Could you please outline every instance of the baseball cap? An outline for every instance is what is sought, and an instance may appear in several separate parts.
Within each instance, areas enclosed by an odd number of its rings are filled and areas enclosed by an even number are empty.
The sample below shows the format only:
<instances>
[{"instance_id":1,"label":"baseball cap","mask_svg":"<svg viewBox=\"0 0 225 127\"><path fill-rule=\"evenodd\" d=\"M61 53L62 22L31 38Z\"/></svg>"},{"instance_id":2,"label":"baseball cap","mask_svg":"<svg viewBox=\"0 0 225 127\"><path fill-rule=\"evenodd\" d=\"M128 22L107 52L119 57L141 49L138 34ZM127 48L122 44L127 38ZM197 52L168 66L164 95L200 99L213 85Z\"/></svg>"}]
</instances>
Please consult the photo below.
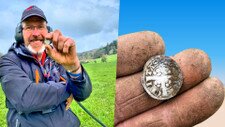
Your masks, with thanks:
<instances>
[{"instance_id":1,"label":"baseball cap","mask_svg":"<svg viewBox=\"0 0 225 127\"><path fill-rule=\"evenodd\" d=\"M26 19L32 16L38 16L42 18L47 22L47 20L45 16L43 11L41 9L34 5L33 5L29 7L24 10L21 18L21 22L22 22Z\"/></svg>"}]
</instances>

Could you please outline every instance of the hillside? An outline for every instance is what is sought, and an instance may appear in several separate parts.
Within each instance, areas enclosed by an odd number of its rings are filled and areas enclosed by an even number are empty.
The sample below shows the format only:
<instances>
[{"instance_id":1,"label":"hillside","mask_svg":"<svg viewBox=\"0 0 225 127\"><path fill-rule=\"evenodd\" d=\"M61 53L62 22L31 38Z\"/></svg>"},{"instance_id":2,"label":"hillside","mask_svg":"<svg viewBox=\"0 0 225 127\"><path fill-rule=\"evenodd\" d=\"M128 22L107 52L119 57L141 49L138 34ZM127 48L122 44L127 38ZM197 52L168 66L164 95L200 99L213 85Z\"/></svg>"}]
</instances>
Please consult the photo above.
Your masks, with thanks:
<instances>
[{"instance_id":1,"label":"hillside","mask_svg":"<svg viewBox=\"0 0 225 127\"><path fill-rule=\"evenodd\" d=\"M95 49L88 51L80 53L78 53L78 58L79 56L80 61L84 62L85 60L85 62L90 60L93 59L100 58L104 55L109 55L116 54L117 52L117 40L114 40L114 41L108 44L108 42L106 46L96 49Z\"/></svg>"}]
</instances>

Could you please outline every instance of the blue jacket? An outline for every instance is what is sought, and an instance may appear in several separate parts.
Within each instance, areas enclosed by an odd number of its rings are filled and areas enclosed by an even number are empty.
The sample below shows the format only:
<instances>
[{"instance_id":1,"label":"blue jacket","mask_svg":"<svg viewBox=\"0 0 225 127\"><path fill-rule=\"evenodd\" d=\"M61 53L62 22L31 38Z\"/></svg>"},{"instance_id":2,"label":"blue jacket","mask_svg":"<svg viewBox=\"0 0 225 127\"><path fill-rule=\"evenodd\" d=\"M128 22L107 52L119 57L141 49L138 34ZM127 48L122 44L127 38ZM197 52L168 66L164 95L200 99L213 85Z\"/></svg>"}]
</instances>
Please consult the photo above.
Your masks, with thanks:
<instances>
[{"instance_id":1,"label":"blue jacket","mask_svg":"<svg viewBox=\"0 0 225 127\"><path fill-rule=\"evenodd\" d=\"M6 55L2 56L0 60L0 80L2 84L2 88L6 96L6 105L8 109L7 120L8 127L78 127L80 124L80 122L76 115L70 110L65 110L65 104L66 100L70 95L72 93L76 101L82 101L86 99L90 94L92 90L91 82L88 75L82 66L83 72L80 79L74 79L70 77L63 67L47 56L43 66L34 58L24 46L23 44L18 45L14 43ZM37 76L36 71L38 71L39 77L39 83L35 83ZM63 77L68 81L64 82L61 79Z\"/></svg>"}]
</instances>

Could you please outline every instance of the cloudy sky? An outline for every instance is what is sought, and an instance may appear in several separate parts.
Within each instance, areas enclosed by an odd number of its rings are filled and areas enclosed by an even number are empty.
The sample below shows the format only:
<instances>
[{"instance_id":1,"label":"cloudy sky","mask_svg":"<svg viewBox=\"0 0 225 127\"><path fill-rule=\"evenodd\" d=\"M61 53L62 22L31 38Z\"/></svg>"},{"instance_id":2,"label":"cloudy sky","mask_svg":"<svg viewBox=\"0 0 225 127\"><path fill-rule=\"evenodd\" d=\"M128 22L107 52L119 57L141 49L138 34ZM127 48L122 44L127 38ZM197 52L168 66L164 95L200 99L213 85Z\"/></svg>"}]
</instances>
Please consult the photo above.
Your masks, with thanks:
<instances>
[{"instance_id":1,"label":"cloudy sky","mask_svg":"<svg viewBox=\"0 0 225 127\"><path fill-rule=\"evenodd\" d=\"M10 2L6 1L1 1L0 8L0 15L1 19L0 24L0 41L1 45L0 52L2 53L6 53L11 44L15 41L14 38L15 29L20 20L23 10L32 5L36 5L43 10L46 16L48 21L48 25L49 25L54 29L60 29L64 35L71 37L76 40L78 52L82 52L101 47L111 42L117 38L118 34L119 5L119 0L67 0L66 1L60 0L56 0L52 1L48 0L25 0L21 1L15 0L11 0Z\"/></svg>"}]
</instances>

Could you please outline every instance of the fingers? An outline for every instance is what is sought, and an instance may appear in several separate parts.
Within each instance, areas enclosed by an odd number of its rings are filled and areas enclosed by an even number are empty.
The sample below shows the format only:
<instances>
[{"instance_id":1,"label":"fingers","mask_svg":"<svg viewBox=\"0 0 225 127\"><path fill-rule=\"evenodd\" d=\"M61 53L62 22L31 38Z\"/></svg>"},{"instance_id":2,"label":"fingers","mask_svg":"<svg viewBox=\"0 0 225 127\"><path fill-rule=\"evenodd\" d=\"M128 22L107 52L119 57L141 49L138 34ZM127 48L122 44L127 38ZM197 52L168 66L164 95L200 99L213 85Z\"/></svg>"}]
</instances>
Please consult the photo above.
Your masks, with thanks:
<instances>
[{"instance_id":1,"label":"fingers","mask_svg":"<svg viewBox=\"0 0 225 127\"><path fill-rule=\"evenodd\" d=\"M223 85L221 81L215 78L207 78L207 79L200 83L200 84L196 86L192 89L156 107L139 115L127 120L124 122L118 125L117 127L125 127L129 126L136 127L146 127L144 126L153 127L159 127L163 126L174 127L188 127L193 126L203 121L209 117L218 110L218 109L221 105L224 99L224 89Z\"/></svg>"},{"instance_id":2,"label":"fingers","mask_svg":"<svg viewBox=\"0 0 225 127\"><path fill-rule=\"evenodd\" d=\"M57 48L58 46L58 42L59 44L61 40L62 42L62 38L59 39L60 36L61 38L62 34L59 30L56 30L53 32L52 39L54 46L55 47Z\"/></svg>"},{"instance_id":3,"label":"fingers","mask_svg":"<svg viewBox=\"0 0 225 127\"><path fill-rule=\"evenodd\" d=\"M45 45L46 52L51 58L52 55L52 51L53 53L52 49L53 50L51 46L49 45Z\"/></svg>"},{"instance_id":4,"label":"fingers","mask_svg":"<svg viewBox=\"0 0 225 127\"><path fill-rule=\"evenodd\" d=\"M60 64L64 63L59 60L63 59L59 53L58 54L57 50L49 45L45 45L46 52L48 55L49 56L53 59Z\"/></svg>"},{"instance_id":5,"label":"fingers","mask_svg":"<svg viewBox=\"0 0 225 127\"><path fill-rule=\"evenodd\" d=\"M165 50L165 46L163 41L162 39L157 33L148 31L143 31L145 32L141 32L133 33L121 36L118 39L118 43L117 66L117 77L120 77L128 75L141 71L144 65L150 57L155 55L164 54Z\"/></svg>"},{"instance_id":6,"label":"fingers","mask_svg":"<svg viewBox=\"0 0 225 127\"><path fill-rule=\"evenodd\" d=\"M46 34L45 39L50 40L52 40L53 32L48 33Z\"/></svg>"},{"instance_id":7,"label":"fingers","mask_svg":"<svg viewBox=\"0 0 225 127\"><path fill-rule=\"evenodd\" d=\"M192 84L196 84L205 79L208 77L211 71L211 64L209 56L204 52L202 50L196 49L188 49L179 53L172 57L180 67L183 74L184 82L182 83L187 84L182 87L187 87L191 85Z\"/></svg>"},{"instance_id":8,"label":"fingers","mask_svg":"<svg viewBox=\"0 0 225 127\"><path fill-rule=\"evenodd\" d=\"M156 100L150 97L144 90L141 83L142 72L141 72L131 75L119 78L117 78L116 83L116 97L115 124L125 120L134 116L150 109L158 105L164 101L162 101ZM211 65L210 60L206 53L200 50L194 49L189 49L183 51L172 57L177 63L179 65L184 78L182 87L178 94L180 94L185 91L195 86L209 76L211 71Z\"/></svg>"},{"instance_id":9,"label":"fingers","mask_svg":"<svg viewBox=\"0 0 225 127\"><path fill-rule=\"evenodd\" d=\"M77 56L75 41L73 39L69 38L66 37L62 35L62 34L59 30L55 30L54 32L49 33L46 35L46 39L48 39L52 41L53 43L53 47L47 44L46 47L46 51L48 55L58 63L62 65L66 70L74 70L73 66L74 67L77 68L77 66L80 66L79 60Z\"/></svg>"},{"instance_id":10,"label":"fingers","mask_svg":"<svg viewBox=\"0 0 225 127\"><path fill-rule=\"evenodd\" d=\"M64 53L68 53L69 51L69 47L72 46L71 43L65 43L62 50L63 50Z\"/></svg>"},{"instance_id":11,"label":"fingers","mask_svg":"<svg viewBox=\"0 0 225 127\"><path fill-rule=\"evenodd\" d=\"M62 53L68 53L71 46L72 48L75 44L75 42L71 39L67 38L64 36L62 34L59 30L55 30L54 32L49 33L46 35L46 39L51 40L52 40L54 48L58 51Z\"/></svg>"},{"instance_id":12,"label":"fingers","mask_svg":"<svg viewBox=\"0 0 225 127\"><path fill-rule=\"evenodd\" d=\"M72 39L68 38L66 38L63 48L62 47L62 52L65 53L69 53L71 48L72 51L74 47L75 48L75 43ZM76 49L74 49L74 50L75 50Z\"/></svg>"},{"instance_id":13,"label":"fingers","mask_svg":"<svg viewBox=\"0 0 225 127\"><path fill-rule=\"evenodd\" d=\"M66 38L65 37L59 36L57 42L55 42L57 45L57 50L61 52L62 52L63 46L64 48L64 44L66 40Z\"/></svg>"}]
</instances>

